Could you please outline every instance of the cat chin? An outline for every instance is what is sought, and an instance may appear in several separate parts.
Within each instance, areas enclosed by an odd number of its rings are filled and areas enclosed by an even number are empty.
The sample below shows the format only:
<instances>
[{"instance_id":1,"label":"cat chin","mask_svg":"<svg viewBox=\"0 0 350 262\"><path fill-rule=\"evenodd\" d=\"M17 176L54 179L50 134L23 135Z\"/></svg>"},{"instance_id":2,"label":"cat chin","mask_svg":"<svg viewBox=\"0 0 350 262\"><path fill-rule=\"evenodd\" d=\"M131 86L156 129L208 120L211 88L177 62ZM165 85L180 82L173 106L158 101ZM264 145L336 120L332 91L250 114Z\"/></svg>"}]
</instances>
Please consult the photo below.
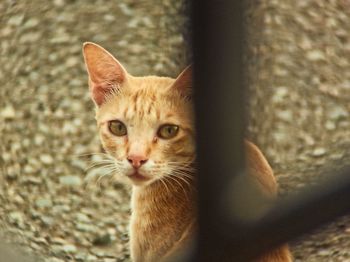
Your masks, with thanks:
<instances>
[{"instance_id":1,"label":"cat chin","mask_svg":"<svg viewBox=\"0 0 350 262\"><path fill-rule=\"evenodd\" d=\"M150 179L146 181L138 180L133 180L129 179L128 178L129 182L127 182L133 186L142 188L140 187L146 187L150 185L154 182L156 181L154 179Z\"/></svg>"},{"instance_id":2,"label":"cat chin","mask_svg":"<svg viewBox=\"0 0 350 262\"><path fill-rule=\"evenodd\" d=\"M154 182L152 181L148 181L144 182L140 181L133 181L132 180L131 185L135 187L144 188L148 186Z\"/></svg>"},{"instance_id":3,"label":"cat chin","mask_svg":"<svg viewBox=\"0 0 350 262\"><path fill-rule=\"evenodd\" d=\"M138 173L139 172L134 172L134 173L127 175L128 180L130 181L132 185L137 186L146 186L152 183L155 180L150 177L146 175Z\"/></svg>"}]
</instances>

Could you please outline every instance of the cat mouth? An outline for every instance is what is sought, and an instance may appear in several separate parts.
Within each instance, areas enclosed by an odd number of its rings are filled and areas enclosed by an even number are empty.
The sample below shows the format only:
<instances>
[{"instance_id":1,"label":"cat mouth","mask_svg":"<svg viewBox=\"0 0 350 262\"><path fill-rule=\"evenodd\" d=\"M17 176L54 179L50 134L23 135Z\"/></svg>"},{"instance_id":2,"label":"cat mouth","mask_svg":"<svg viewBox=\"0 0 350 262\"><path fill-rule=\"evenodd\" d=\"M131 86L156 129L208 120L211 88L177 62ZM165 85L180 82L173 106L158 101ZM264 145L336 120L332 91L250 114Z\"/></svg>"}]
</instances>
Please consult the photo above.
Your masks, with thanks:
<instances>
[{"instance_id":1,"label":"cat mouth","mask_svg":"<svg viewBox=\"0 0 350 262\"><path fill-rule=\"evenodd\" d=\"M146 181L150 180L150 178L146 176L141 174L137 171L136 171L131 174L127 176L130 179L134 182L138 183L142 182L146 182Z\"/></svg>"}]
</instances>

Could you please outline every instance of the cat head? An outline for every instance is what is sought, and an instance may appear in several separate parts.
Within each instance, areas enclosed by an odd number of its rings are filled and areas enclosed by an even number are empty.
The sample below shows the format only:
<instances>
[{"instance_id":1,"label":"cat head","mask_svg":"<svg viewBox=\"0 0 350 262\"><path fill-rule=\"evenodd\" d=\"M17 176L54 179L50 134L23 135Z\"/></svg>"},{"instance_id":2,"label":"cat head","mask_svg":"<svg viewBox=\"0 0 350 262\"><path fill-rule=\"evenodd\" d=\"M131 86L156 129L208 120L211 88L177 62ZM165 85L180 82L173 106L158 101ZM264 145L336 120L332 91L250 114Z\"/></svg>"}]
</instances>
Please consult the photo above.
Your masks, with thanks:
<instances>
[{"instance_id":1,"label":"cat head","mask_svg":"<svg viewBox=\"0 0 350 262\"><path fill-rule=\"evenodd\" d=\"M117 175L125 176L136 186L147 186L156 181L163 182L176 179L187 179L192 170L192 166L195 156L195 148L192 104L190 100L192 81L192 72L191 67L187 67L176 79L154 76L136 77L129 74L126 70L111 54L101 47L92 43L85 43L83 49L85 62L89 76L89 84L91 97L96 106L96 118L100 136L104 148L113 158Z\"/></svg>"}]
</instances>

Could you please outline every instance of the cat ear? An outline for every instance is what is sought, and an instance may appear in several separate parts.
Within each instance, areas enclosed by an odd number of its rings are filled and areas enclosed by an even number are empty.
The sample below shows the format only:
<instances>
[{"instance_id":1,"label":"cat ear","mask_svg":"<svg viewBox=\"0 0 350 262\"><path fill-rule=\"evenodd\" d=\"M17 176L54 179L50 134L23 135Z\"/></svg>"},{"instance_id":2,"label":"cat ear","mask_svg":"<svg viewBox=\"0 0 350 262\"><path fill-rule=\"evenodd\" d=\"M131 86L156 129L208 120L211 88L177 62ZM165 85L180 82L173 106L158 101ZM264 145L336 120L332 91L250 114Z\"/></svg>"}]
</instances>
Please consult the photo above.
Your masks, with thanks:
<instances>
[{"instance_id":1,"label":"cat ear","mask_svg":"<svg viewBox=\"0 0 350 262\"><path fill-rule=\"evenodd\" d=\"M123 67L110 53L100 46L93 43L88 42L83 44L83 52L85 63L89 76L89 82L91 95L94 102L99 106L105 102L106 96L111 93L114 89L118 88L126 79L127 74L125 69Z\"/></svg>"},{"instance_id":2,"label":"cat ear","mask_svg":"<svg viewBox=\"0 0 350 262\"><path fill-rule=\"evenodd\" d=\"M190 65L184 69L179 75L172 86L172 88L176 88L178 90L182 93L184 97L189 98L191 97L192 93L192 82L193 84L192 77L192 65Z\"/></svg>"}]
</instances>

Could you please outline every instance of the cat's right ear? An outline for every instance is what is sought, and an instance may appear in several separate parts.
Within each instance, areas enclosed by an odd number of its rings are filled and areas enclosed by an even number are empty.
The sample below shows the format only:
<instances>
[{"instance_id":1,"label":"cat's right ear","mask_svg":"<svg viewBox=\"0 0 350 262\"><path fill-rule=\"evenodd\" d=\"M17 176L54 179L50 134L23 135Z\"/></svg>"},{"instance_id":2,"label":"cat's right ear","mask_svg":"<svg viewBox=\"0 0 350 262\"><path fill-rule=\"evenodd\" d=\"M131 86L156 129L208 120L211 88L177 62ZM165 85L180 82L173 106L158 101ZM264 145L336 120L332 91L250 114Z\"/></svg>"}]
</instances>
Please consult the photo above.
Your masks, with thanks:
<instances>
[{"instance_id":1,"label":"cat's right ear","mask_svg":"<svg viewBox=\"0 0 350 262\"><path fill-rule=\"evenodd\" d=\"M192 78L193 78L192 70L193 72L192 65L189 65L182 71L176 79L173 85L172 84L172 88L179 90L183 97L185 97L190 100L193 92L192 89L193 82Z\"/></svg>"},{"instance_id":2,"label":"cat's right ear","mask_svg":"<svg viewBox=\"0 0 350 262\"><path fill-rule=\"evenodd\" d=\"M125 69L122 66L110 53L100 46L94 43L86 42L83 46L83 52L85 63L89 76L89 84L90 88L91 96L96 105L99 106L103 104L107 96L116 89L118 89L120 86L126 79L127 74Z\"/></svg>"}]
</instances>

